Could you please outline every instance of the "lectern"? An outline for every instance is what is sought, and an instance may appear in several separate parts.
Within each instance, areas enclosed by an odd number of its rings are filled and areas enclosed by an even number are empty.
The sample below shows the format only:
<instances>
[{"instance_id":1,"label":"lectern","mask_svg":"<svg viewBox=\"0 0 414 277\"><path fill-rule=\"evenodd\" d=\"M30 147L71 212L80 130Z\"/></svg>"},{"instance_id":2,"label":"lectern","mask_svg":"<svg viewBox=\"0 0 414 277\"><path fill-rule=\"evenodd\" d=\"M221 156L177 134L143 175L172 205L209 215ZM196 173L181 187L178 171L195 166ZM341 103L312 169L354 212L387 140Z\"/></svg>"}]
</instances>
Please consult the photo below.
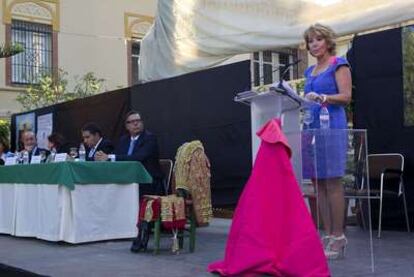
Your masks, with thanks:
<instances>
[{"instance_id":1,"label":"lectern","mask_svg":"<svg viewBox=\"0 0 414 277\"><path fill-rule=\"evenodd\" d=\"M301 187L304 196L318 200L318 180L326 178L317 178L323 174L331 174L340 179L344 187L344 197L350 200L350 205L354 205L359 212L363 223L365 218L368 223L368 232L360 234L363 238L356 244L350 242L349 247L353 257L359 260L361 265L359 269L361 272L370 271L374 272L374 255L372 237L370 200L371 196L368 172L367 145L367 137L366 130L344 129L311 129L301 130L300 117L300 110L314 104L298 96L293 90L287 90L276 85L271 87L266 91L260 93L249 91L238 93L234 101L250 105L251 117L252 152L254 162L261 141L255 133L271 118L281 118L282 127L292 151L291 161L298 183ZM332 275L340 274L341 270L334 266L330 268ZM319 226L318 205L314 209L318 227ZM347 215L353 215L347 208ZM339 151L329 151L335 148ZM348 241L353 239L351 234ZM316 201L316 206L321 202Z\"/></svg>"},{"instance_id":2,"label":"lectern","mask_svg":"<svg viewBox=\"0 0 414 277\"><path fill-rule=\"evenodd\" d=\"M260 140L256 134L260 127L272 118L280 118L282 123L282 127L287 137L292 150L292 162L297 180L301 181L302 172L301 161L301 140L299 135L300 133L300 109L305 102L305 100L293 92L288 91L282 87L278 86L270 86L270 88L263 92L246 91L237 94L234 101L246 104L250 106L251 116L252 156L253 164L260 145Z\"/></svg>"}]
</instances>

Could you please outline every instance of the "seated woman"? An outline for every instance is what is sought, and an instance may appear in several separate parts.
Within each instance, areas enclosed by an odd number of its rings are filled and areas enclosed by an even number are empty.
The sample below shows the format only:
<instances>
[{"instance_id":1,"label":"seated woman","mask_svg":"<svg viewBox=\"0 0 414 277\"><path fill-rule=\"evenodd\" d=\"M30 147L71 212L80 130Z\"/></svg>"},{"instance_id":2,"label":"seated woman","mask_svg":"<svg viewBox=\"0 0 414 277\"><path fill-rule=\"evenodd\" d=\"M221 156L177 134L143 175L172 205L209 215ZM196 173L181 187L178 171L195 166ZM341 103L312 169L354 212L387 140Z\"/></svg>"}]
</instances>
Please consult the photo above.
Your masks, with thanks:
<instances>
[{"instance_id":1,"label":"seated woman","mask_svg":"<svg viewBox=\"0 0 414 277\"><path fill-rule=\"evenodd\" d=\"M50 134L48 137L48 148L51 152L58 153L67 153L68 151L67 145L65 144L65 140L63 136L60 134L55 132L55 133Z\"/></svg>"},{"instance_id":2,"label":"seated woman","mask_svg":"<svg viewBox=\"0 0 414 277\"><path fill-rule=\"evenodd\" d=\"M7 153L9 150L8 143L2 139L0 139L0 165L4 165L5 161L6 161L6 157Z\"/></svg>"}]
</instances>

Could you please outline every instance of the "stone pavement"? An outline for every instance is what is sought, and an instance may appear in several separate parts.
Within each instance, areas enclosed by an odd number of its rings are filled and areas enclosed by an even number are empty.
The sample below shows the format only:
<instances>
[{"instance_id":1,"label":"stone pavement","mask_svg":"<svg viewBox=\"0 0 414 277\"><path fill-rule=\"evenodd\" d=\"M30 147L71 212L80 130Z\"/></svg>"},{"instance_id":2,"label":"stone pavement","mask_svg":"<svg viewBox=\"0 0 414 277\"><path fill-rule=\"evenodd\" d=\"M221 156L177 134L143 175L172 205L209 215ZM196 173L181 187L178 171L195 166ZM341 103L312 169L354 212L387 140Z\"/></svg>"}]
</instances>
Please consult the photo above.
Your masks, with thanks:
<instances>
[{"instance_id":1,"label":"stone pavement","mask_svg":"<svg viewBox=\"0 0 414 277\"><path fill-rule=\"evenodd\" d=\"M173 255L169 250L171 239L164 237L161 244L164 250L157 256L150 253L133 254L129 252L130 240L109 241L76 245L49 242L33 239L12 237L7 235L0 235L0 263L24 269L35 273L53 276L98 276L102 277L107 276L159 276L174 277L213 276L205 271L208 264L213 261L222 258L228 231L231 221L227 219L214 219L210 227L197 229L197 240L195 253L188 253L187 249L178 255ZM349 227L347 233L349 241L346 259L331 262L330 266L333 276L397 276L402 277L414 276L414 233L384 231L381 239L377 239L374 231L375 274L371 274L371 261L368 232L362 230L357 227ZM153 247L149 243L149 248Z\"/></svg>"}]
</instances>

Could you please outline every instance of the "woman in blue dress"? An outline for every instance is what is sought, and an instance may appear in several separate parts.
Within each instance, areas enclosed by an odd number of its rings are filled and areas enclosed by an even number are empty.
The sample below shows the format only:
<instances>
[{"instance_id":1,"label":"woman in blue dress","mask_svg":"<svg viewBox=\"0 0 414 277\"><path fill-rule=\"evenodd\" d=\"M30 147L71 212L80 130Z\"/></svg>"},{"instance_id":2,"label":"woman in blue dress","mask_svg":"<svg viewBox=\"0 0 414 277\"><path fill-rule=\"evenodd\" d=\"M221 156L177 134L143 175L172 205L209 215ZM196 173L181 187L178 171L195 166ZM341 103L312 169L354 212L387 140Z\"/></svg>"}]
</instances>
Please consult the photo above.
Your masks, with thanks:
<instances>
[{"instance_id":1,"label":"woman in blue dress","mask_svg":"<svg viewBox=\"0 0 414 277\"><path fill-rule=\"evenodd\" d=\"M311 172L304 167L304 178L312 178L318 190L319 211L322 219L325 232L324 242L325 246L325 255L332 259L343 257L347 241L343 231L345 202L343 186L341 179L345 171L347 138L346 140L346 131L340 131L347 128L347 121L344 107L350 103L352 83L350 69L347 61L343 58L335 56L336 43L334 31L329 27L320 24L316 24L309 27L304 34L307 49L318 62L314 65L309 67L305 72L305 97L310 100L316 101L327 107L329 114L330 131L325 133L316 130L308 145L304 144L304 148L312 146L316 153L316 168ZM319 116L320 106L315 105L312 109L313 121L307 128L320 129Z\"/></svg>"}]
</instances>

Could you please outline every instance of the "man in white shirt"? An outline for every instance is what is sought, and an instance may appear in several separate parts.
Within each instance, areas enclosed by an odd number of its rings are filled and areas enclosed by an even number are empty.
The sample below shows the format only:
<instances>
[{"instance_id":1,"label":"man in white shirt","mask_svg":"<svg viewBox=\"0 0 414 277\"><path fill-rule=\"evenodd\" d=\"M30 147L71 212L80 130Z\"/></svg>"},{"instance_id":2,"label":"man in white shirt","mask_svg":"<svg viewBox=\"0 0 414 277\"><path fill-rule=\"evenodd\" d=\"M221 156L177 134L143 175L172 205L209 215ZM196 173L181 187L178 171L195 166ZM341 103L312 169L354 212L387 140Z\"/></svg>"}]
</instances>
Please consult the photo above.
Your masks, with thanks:
<instances>
[{"instance_id":1,"label":"man in white shirt","mask_svg":"<svg viewBox=\"0 0 414 277\"><path fill-rule=\"evenodd\" d=\"M96 123L91 122L84 125L82 129L82 134L83 142L86 147L86 161L95 161L95 156L98 151L102 151L106 153L113 153L114 148L111 142L107 139L102 136L102 132L100 128Z\"/></svg>"}]
</instances>

